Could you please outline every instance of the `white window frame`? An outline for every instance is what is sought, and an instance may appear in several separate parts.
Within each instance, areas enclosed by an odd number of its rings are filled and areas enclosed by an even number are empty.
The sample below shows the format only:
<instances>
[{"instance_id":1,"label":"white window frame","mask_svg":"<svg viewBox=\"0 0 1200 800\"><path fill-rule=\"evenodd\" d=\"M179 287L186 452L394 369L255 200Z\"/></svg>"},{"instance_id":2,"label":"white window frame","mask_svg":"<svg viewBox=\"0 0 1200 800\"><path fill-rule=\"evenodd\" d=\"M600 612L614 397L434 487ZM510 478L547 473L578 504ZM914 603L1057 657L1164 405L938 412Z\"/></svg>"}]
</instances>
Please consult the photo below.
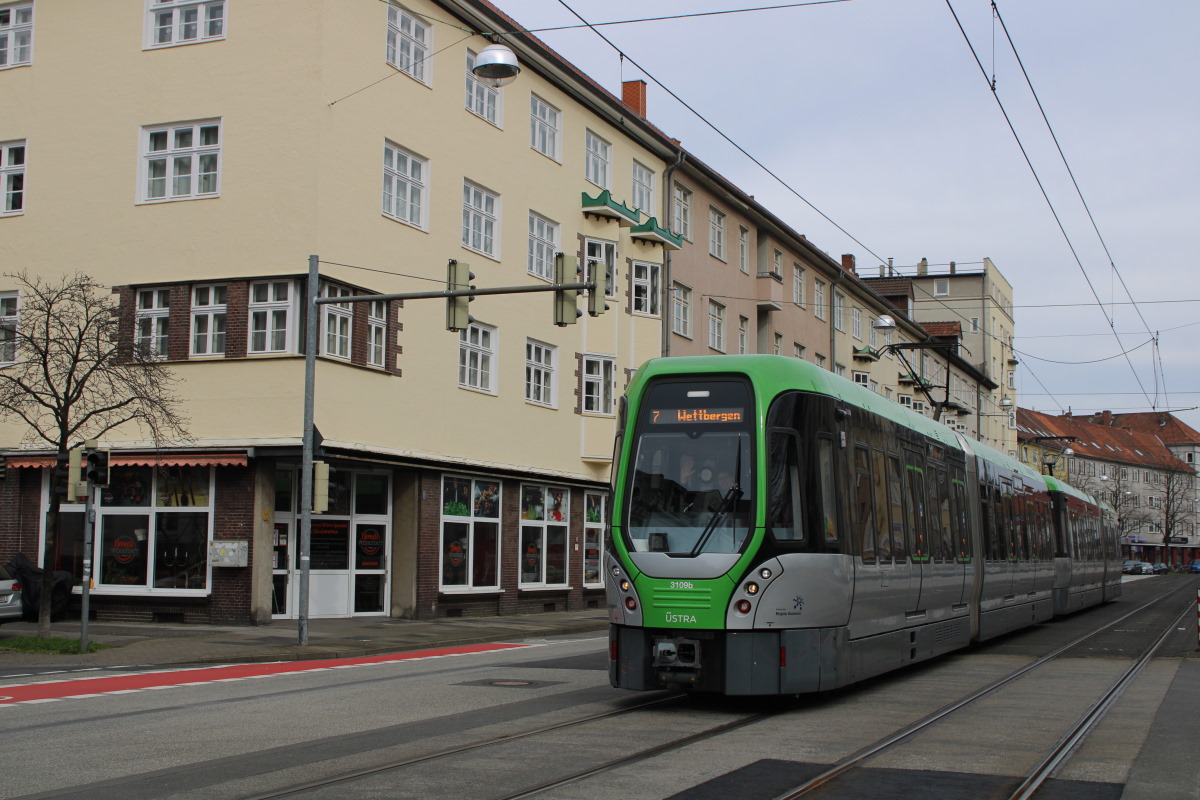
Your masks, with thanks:
<instances>
[{"instance_id":1,"label":"white window frame","mask_svg":"<svg viewBox=\"0 0 1200 800\"><path fill-rule=\"evenodd\" d=\"M567 487L537 484L522 484L520 488L521 495L520 534L518 544L520 564L518 574L518 588L564 587L568 586L571 556L570 543L570 508L571 492ZM552 532L560 538L562 571L561 580L548 580L550 536ZM525 577L529 558L535 554L538 562L538 580L529 580ZM540 502L528 502L540 496Z\"/></svg>"},{"instance_id":2,"label":"white window frame","mask_svg":"<svg viewBox=\"0 0 1200 800\"><path fill-rule=\"evenodd\" d=\"M27 155L26 139L0 142L0 213L0 217L21 215L25 212L25 179Z\"/></svg>"},{"instance_id":3,"label":"white window frame","mask_svg":"<svg viewBox=\"0 0 1200 800\"><path fill-rule=\"evenodd\" d=\"M194 358L217 357L224 356L227 337L227 286L222 284L193 286L192 291L189 355Z\"/></svg>"},{"instance_id":4,"label":"white window frame","mask_svg":"<svg viewBox=\"0 0 1200 800\"><path fill-rule=\"evenodd\" d=\"M655 317L659 317L661 264L648 262L632 262L632 311L636 314Z\"/></svg>"},{"instance_id":5,"label":"white window frame","mask_svg":"<svg viewBox=\"0 0 1200 800\"><path fill-rule=\"evenodd\" d=\"M499 89L487 85L476 79L473 71L478 54L471 49L467 49L466 54L465 83L465 106L471 113L498 128L502 128L502 107L503 95Z\"/></svg>"},{"instance_id":6,"label":"white window frame","mask_svg":"<svg viewBox=\"0 0 1200 800\"><path fill-rule=\"evenodd\" d=\"M636 160L632 164L632 191L631 200L633 207L645 213L649 216L656 216L654 202L655 172Z\"/></svg>"},{"instance_id":7,"label":"white window frame","mask_svg":"<svg viewBox=\"0 0 1200 800\"><path fill-rule=\"evenodd\" d=\"M608 279L608 290L605 297L614 297L616 293L616 277L617 243L611 241L596 239L586 239L584 248L585 260L585 267L583 273L583 282L591 282L597 279L594 270L595 263L604 263L606 275Z\"/></svg>"},{"instance_id":8,"label":"white window frame","mask_svg":"<svg viewBox=\"0 0 1200 800\"><path fill-rule=\"evenodd\" d=\"M740 314L739 318L738 339L738 354L748 354L749 327L749 318Z\"/></svg>"},{"instance_id":9,"label":"white window frame","mask_svg":"<svg viewBox=\"0 0 1200 800\"><path fill-rule=\"evenodd\" d=\"M845 294L835 289L833 295L834 302L833 306L834 326L837 331L845 333L844 320L844 315L846 296Z\"/></svg>"},{"instance_id":10,"label":"white window frame","mask_svg":"<svg viewBox=\"0 0 1200 800\"><path fill-rule=\"evenodd\" d=\"M165 359L169 353L169 335L170 289L163 287L150 287L137 290L135 300L136 309L135 320L135 342L142 357L150 359Z\"/></svg>"},{"instance_id":11,"label":"white window frame","mask_svg":"<svg viewBox=\"0 0 1200 800\"><path fill-rule=\"evenodd\" d=\"M586 415L598 415L611 416L614 412L615 380L615 358L611 356L584 355L581 373L582 391L582 412Z\"/></svg>"},{"instance_id":12,"label":"white window frame","mask_svg":"<svg viewBox=\"0 0 1200 800\"><path fill-rule=\"evenodd\" d=\"M552 408L557 408L557 366L558 358L557 347L532 339L526 339L525 387L525 401L531 404Z\"/></svg>"},{"instance_id":13,"label":"white window frame","mask_svg":"<svg viewBox=\"0 0 1200 800\"><path fill-rule=\"evenodd\" d=\"M585 176L587 180L602 189L610 189L612 152L612 144L589 129L585 133Z\"/></svg>"},{"instance_id":14,"label":"white window frame","mask_svg":"<svg viewBox=\"0 0 1200 800\"><path fill-rule=\"evenodd\" d=\"M548 281L553 281L554 275L555 256L559 248L559 224L531 210L528 217L528 247L527 270L530 274Z\"/></svg>"},{"instance_id":15,"label":"white window frame","mask_svg":"<svg viewBox=\"0 0 1200 800\"><path fill-rule=\"evenodd\" d=\"M439 588L444 593L467 594L480 591L495 592L503 579L503 561L501 548L504 537L503 527L500 516L500 510L503 506L503 489L500 480L447 474L442 477L442 507L439 529ZM466 530L465 572L468 581L463 584L446 584L447 524L464 525ZM495 583L475 585L477 545L481 536L493 535L480 533L481 526L495 534L490 548L496 559L494 570ZM452 514L447 512L449 495L446 485L448 480L466 484L468 495L463 504L467 513L463 515ZM481 492L493 493L487 505L494 515L484 513L485 504L480 501Z\"/></svg>"},{"instance_id":16,"label":"white window frame","mask_svg":"<svg viewBox=\"0 0 1200 800\"><path fill-rule=\"evenodd\" d=\"M382 300L372 300L367 303L367 345L366 362L369 366L381 368L386 367L387 349L387 327L388 301Z\"/></svg>"},{"instance_id":17,"label":"white window frame","mask_svg":"<svg viewBox=\"0 0 1200 800\"><path fill-rule=\"evenodd\" d=\"M463 204L462 243L463 247L498 261L500 250L501 212L501 199L499 195L469 180L465 180L463 186Z\"/></svg>"},{"instance_id":18,"label":"white window frame","mask_svg":"<svg viewBox=\"0 0 1200 800\"><path fill-rule=\"evenodd\" d=\"M473 321L467 328L460 331L458 381L460 388L496 395L496 381L498 354L498 330L494 327Z\"/></svg>"},{"instance_id":19,"label":"white window frame","mask_svg":"<svg viewBox=\"0 0 1200 800\"><path fill-rule=\"evenodd\" d=\"M248 300L248 325L247 354L255 355L295 354L298 350L298 327L296 323L298 315L299 292L294 280L265 280L252 282L249 287ZM264 288L263 299L255 299L260 287ZM262 340L261 346L255 347L255 339L260 335Z\"/></svg>"},{"instance_id":20,"label":"white window frame","mask_svg":"<svg viewBox=\"0 0 1200 800\"><path fill-rule=\"evenodd\" d=\"M422 230L427 228L428 212L429 160L385 139L383 171L382 213L387 217Z\"/></svg>"},{"instance_id":21,"label":"white window frame","mask_svg":"<svg viewBox=\"0 0 1200 800\"><path fill-rule=\"evenodd\" d=\"M726 232L725 227L726 215L714 206L710 206L709 212L710 242L710 255L722 261L726 261Z\"/></svg>"},{"instance_id":22,"label":"white window frame","mask_svg":"<svg viewBox=\"0 0 1200 800\"><path fill-rule=\"evenodd\" d=\"M222 0L147 0L147 7L144 49L156 49L215 41L225 39L227 34L226 3Z\"/></svg>"},{"instance_id":23,"label":"white window frame","mask_svg":"<svg viewBox=\"0 0 1200 800\"><path fill-rule=\"evenodd\" d=\"M433 61L430 55L434 52L433 31L432 26L418 18L416 14L403 7L389 3L385 60L397 69L425 85L432 85L432 73Z\"/></svg>"},{"instance_id":24,"label":"white window frame","mask_svg":"<svg viewBox=\"0 0 1200 800\"><path fill-rule=\"evenodd\" d=\"M557 162L561 163L561 111L536 95L531 93L531 115L530 144L532 149Z\"/></svg>"},{"instance_id":25,"label":"white window frame","mask_svg":"<svg viewBox=\"0 0 1200 800\"><path fill-rule=\"evenodd\" d=\"M861 386L870 388L870 376L868 372L858 371L852 371L852 378L855 383Z\"/></svg>"},{"instance_id":26,"label":"white window frame","mask_svg":"<svg viewBox=\"0 0 1200 800\"><path fill-rule=\"evenodd\" d=\"M221 152L224 126L219 118L148 126L142 128L140 149L141 153L139 172L139 203L160 203L212 198L220 196ZM215 143L204 139L216 135Z\"/></svg>"},{"instance_id":27,"label":"white window frame","mask_svg":"<svg viewBox=\"0 0 1200 800\"><path fill-rule=\"evenodd\" d=\"M592 588L604 586L605 540L605 527L607 520L608 495L601 492L584 492L585 507L584 512L583 586Z\"/></svg>"},{"instance_id":28,"label":"white window frame","mask_svg":"<svg viewBox=\"0 0 1200 800\"><path fill-rule=\"evenodd\" d=\"M749 229L744 226L739 226L739 238L738 251L739 269L744 274L749 274L750 270L750 252Z\"/></svg>"},{"instance_id":29,"label":"white window frame","mask_svg":"<svg viewBox=\"0 0 1200 800\"><path fill-rule=\"evenodd\" d=\"M32 63L33 47L34 2L23 2L0 7L0 70L16 67L27 66Z\"/></svg>"},{"instance_id":30,"label":"white window frame","mask_svg":"<svg viewBox=\"0 0 1200 800\"><path fill-rule=\"evenodd\" d=\"M793 303L799 307L804 308L806 304L806 269L798 264L793 264Z\"/></svg>"},{"instance_id":31,"label":"white window frame","mask_svg":"<svg viewBox=\"0 0 1200 800\"><path fill-rule=\"evenodd\" d=\"M688 338L692 338L691 327L691 299L692 291L689 287L676 283L672 288L672 332Z\"/></svg>"},{"instance_id":32,"label":"white window frame","mask_svg":"<svg viewBox=\"0 0 1200 800\"><path fill-rule=\"evenodd\" d=\"M827 317L825 305L825 290L826 286L825 282L819 279L814 279L814 313L817 319L826 320Z\"/></svg>"},{"instance_id":33,"label":"white window frame","mask_svg":"<svg viewBox=\"0 0 1200 800\"><path fill-rule=\"evenodd\" d=\"M725 353L725 318L726 306L710 299L708 310L708 345L711 349Z\"/></svg>"},{"instance_id":34,"label":"white window frame","mask_svg":"<svg viewBox=\"0 0 1200 800\"><path fill-rule=\"evenodd\" d=\"M948 278L936 278L934 281L934 297L946 297L950 295L950 282Z\"/></svg>"},{"instance_id":35,"label":"white window frame","mask_svg":"<svg viewBox=\"0 0 1200 800\"><path fill-rule=\"evenodd\" d=\"M322 333L320 355L346 361L351 359L353 320L353 304L346 302L335 302L321 305L321 329ZM328 299L354 296L355 292L347 287L323 281L320 286L320 297Z\"/></svg>"},{"instance_id":36,"label":"white window frame","mask_svg":"<svg viewBox=\"0 0 1200 800\"><path fill-rule=\"evenodd\" d=\"M14 291L0 293L0 364L6 365L16 363L18 352L19 311L20 301L19 294Z\"/></svg>"},{"instance_id":37,"label":"white window frame","mask_svg":"<svg viewBox=\"0 0 1200 800\"><path fill-rule=\"evenodd\" d=\"M692 225L691 202L693 194L691 190L676 181L673 188L672 219L672 231L686 240L692 241Z\"/></svg>"}]
</instances>

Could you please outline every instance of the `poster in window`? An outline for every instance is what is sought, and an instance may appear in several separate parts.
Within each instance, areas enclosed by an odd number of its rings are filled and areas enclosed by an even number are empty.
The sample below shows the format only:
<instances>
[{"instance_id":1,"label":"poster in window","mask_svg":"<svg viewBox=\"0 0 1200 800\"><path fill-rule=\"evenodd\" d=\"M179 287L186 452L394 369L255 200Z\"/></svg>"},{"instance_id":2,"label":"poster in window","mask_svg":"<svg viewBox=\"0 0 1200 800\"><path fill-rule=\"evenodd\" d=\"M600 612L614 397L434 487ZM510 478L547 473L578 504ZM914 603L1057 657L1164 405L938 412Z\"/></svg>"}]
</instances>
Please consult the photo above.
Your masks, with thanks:
<instances>
[{"instance_id":1,"label":"poster in window","mask_svg":"<svg viewBox=\"0 0 1200 800\"><path fill-rule=\"evenodd\" d=\"M467 479L446 477L444 481L443 490L443 514L450 516L460 516L465 517L470 516L470 501L471 481Z\"/></svg>"},{"instance_id":2,"label":"poster in window","mask_svg":"<svg viewBox=\"0 0 1200 800\"><path fill-rule=\"evenodd\" d=\"M362 570L378 570L384 568L384 532L381 526L376 524L357 525L356 534L356 568Z\"/></svg>"},{"instance_id":3,"label":"poster in window","mask_svg":"<svg viewBox=\"0 0 1200 800\"><path fill-rule=\"evenodd\" d=\"M476 481L475 485L474 508L474 516L486 518L499 518L499 486L498 482Z\"/></svg>"},{"instance_id":4,"label":"poster in window","mask_svg":"<svg viewBox=\"0 0 1200 800\"><path fill-rule=\"evenodd\" d=\"M310 568L314 570L347 570L349 566L349 522L344 520L314 519L311 524L310 555Z\"/></svg>"}]
</instances>

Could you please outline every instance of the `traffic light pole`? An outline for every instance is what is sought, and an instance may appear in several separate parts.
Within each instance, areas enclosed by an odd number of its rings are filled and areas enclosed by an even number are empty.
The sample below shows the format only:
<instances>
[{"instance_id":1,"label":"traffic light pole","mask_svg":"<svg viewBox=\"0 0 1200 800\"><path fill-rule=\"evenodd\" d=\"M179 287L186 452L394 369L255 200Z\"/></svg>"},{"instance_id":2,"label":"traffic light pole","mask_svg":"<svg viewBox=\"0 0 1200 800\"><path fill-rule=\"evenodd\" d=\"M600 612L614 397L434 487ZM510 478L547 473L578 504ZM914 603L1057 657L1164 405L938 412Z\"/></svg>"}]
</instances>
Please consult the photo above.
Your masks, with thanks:
<instances>
[{"instance_id":1,"label":"traffic light pole","mask_svg":"<svg viewBox=\"0 0 1200 800\"><path fill-rule=\"evenodd\" d=\"M300 544L299 555L298 644L302 646L308 645L308 627L311 531L313 500L314 422L316 363L320 305L396 300L443 299L489 295L553 292L565 290L597 290L597 282L558 283L523 286L403 293L365 295L323 298L319 296L319 255L309 255L308 266L305 353L304 417L302 439Z\"/></svg>"}]
</instances>

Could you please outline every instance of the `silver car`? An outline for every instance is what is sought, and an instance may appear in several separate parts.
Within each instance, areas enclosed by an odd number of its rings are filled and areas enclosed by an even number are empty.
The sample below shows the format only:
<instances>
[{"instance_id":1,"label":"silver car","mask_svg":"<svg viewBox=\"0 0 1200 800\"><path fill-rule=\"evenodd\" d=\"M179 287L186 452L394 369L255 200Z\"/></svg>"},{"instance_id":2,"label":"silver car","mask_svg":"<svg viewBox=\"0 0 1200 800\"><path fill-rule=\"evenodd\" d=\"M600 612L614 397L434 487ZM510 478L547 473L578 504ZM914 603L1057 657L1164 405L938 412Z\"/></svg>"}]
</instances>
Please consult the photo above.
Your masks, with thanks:
<instances>
[{"instance_id":1,"label":"silver car","mask_svg":"<svg viewBox=\"0 0 1200 800\"><path fill-rule=\"evenodd\" d=\"M21 587L10 572L2 565L0 565L0 623L13 620L20 620L22 616L22 608Z\"/></svg>"}]
</instances>

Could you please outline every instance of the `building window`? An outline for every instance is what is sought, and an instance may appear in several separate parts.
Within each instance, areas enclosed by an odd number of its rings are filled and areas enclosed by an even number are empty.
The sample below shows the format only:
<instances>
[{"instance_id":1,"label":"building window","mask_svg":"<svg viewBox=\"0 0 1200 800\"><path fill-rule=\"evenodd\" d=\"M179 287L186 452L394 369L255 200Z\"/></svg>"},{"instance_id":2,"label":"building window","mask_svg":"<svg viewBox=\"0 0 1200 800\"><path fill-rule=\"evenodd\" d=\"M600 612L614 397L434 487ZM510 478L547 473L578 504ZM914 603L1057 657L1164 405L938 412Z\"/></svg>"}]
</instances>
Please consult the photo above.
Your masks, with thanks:
<instances>
[{"instance_id":1,"label":"building window","mask_svg":"<svg viewBox=\"0 0 1200 800\"><path fill-rule=\"evenodd\" d=\"M782 350L783 338L782 334L776 332L773 336L772 354L777 355L782 355L783 349Z\"/></svg>"},{"instance_id":2,"label":"building window","mask_svg":"<svg viewBox=\"0 0 1200 800\"><path fill-rule=\"evenodd\" d=\"M0 364L11 364L16 362L17 356L17 340L19 317L19 296L14 292L0 293Z\"/></svg>"},{"instance_id":3,"label":"building window","mask_svg":"<svg viewBox=\"0 0 1200 800\"><path fill-rule=\"evenodd\" d=\"M612 357L585 356L583 360L583 371L582 380L583 412L591 414L613 414L615 361Z\"/></svg>"},{"instance_id":4,"label":"building window","mask_svg":"<svg viewBox=\"0 0 1200 800\"><path fill-rule=\"evenodd\" d=\"M603 586L604 580L602 569L604 558L605 525L607 518L607 495L595 492L585 492L584 530L583 581L585 586L592 587Z\"/></svg>"},{"instance_id":5,"label":"building window","mask_svg":"<svg viewBox=\"0 0 1200 800\"><path fill-rule=\"evenodd\" d=\"M749 319L744 316L739 316L738 339L738 354L748 354L749 323Z\"/></svg>"},{"instance_id":6,"label":"building window","mask_svg":"<svg viewBox=\"0 0 1200 800\"><path fill-rule=\"evenodd\" d=\"M691 206L692 192L676 182L673 192L673 213L672 226L673 232L690 241L692 237L691 232Z\"/></svg>"},{"instance_id":7,"label":"building window","mask_svg":"<svg viewBox=\"0 0 1200 800\"><path fill-rule=\"evenodd\" d=\"M527 402L554 408L556 397L556 368L557 352L554 346L531 340L526 340L525 398Z\"/></svg>"},{"instance_id":8,"label":"building window","mask_svg":"<svg viewBox=\"0 0 1200 800\"><path fill-rule=\"evenodd\" d=\"M584 282L596 281L598 276L597 265L603 264L608 287L607 296L611 297L616 295L615 274L616 252L616 244L613 242L588 239L585 244L585 267L583 277Z\"/></svg>"},{"instance_id":9,"label":"building window","mask_svg":"<svg viewBox=\"0 0 1200 800\"><path fill-rule=\"evenodd\" d=\"M0 183L3 196L0 208L0 216L21 214L24 210L24 193L26 150L25 140L0 143Z\"/></svg>"},{"instance_id":10,"label":"building window","mask_svg":"<svg viewBox=\"0 0 1200 800\"><path fill-rule=\"evenodd\" d=\"M585 176L590 182L603 189L610 189L611 144L601 138L588 129L585 136L586 149L585 158Z\"/></svg>"},{"instance_id":11,"label":"building window","mask_svg":"<svg viewBox=\"0 0 1200 800\"><path fill-rule=\"evenodd\" d=\"M709 347L723 353L725 349L725 306L710 300L708 312L709 330L708 342Z\"/></svg>"},{"instance_id":12,"label":"building window","mask_svg":"<svg viewBox=\"0 0 1200 800\"><path fill-rule=\"evenodd\" d=\"M870 381L869 373L865 372L855 371L852 374L853 381L858 384L865 387L869 387L871 382Z\"/></svg>"},{"instance_id":13,"label":"building window","mask_svg":"<svg viewBox=\"0 0 1200 800\"><path fill-rule=\"evenodd\" d=\"M249 354L291 353L296 351L296 329L294 323L298 298L291 280L251 282L248 301L249 321Z\"/></svg>"},{"instance_id":14,"label":"building window","mask_svg":"<svg viewBox=\"0 0 1200 800\"><path fill-rule=\"evenodd\" d=\"M632 267L633 273L632 284L634 313L659 316L660 288L660 276L661 266L657 264L641 262L633 262Z\"/></svg>"},{"instance_id":15,"label":"building window","mask_svg":"<svg viewBox=\"0 0 1200 800\"><path fill-rule=\"evenodd\" d=\"M154 48L215 40L225 38L225 3L221 0L209 0L201 2L194 0L149 0L147 20L148 47Z\"/></svg>"},{"instance_id":16,"label":"building window","mask_svg":"<svg viewBox=\"0 0 1200 800\"><path fill-rule=\"evenodd\" d=\"M525 484L521 486L520 527L520 561L519 582L522 587L535 586L561 586L567 584L568 566L569 490L561 487Z\"/></svg>"},{"instance_id":17,"label":"building window","mask_svg":"<svg viewBox=\"0 0 1200 800\"><path fill-rule=\"evenodd\" d=\"M136 329L136 343L140 356L144 358L166 358L168 354L168 336L170 301L170 290L164 288L140 289L137 294Z\"/></svg>"},{"instance_id":18,"label":"building window","mask_svg":"<svg viewBox=\"0 0 1200 800\"><path fill-rule=\"evenodd\" d=\"M862 312L860 308L854 307L852 310L852 333L855 339L862 341Z\"/></svg>"},{"instance_id":19,"label":"building window","mask_svg":"<svg viewBox=\"0 0 1200 800\"><path fill-rule=\"evenodd\" d=\"M837 331L845 332L844 323L844 313L846 296L838 290L833 292L834 304L833 312L834 318L834 326Z\"/></svg>"},{"instance_id":20,"label":"building window","mask_svg":"<svg viewBox=\"0 0 1200 800\"><path fill-rule=\"evenodd\" d=\"M494 125L498 126L501 95L498 89L488 86L476 79L473 71L476 63L477 53L468 49L466 55L465 84L466 93L465 100L466 108L474 114Z\"/></svg>"},{"instance_id":21,"label":"building window","mask_svg":"<svg viewBox=\"0 0 1200 800\"><path fill-rule=\"evenodd\" d=\"M225 351L226 331L227 289L224 285L194 286L192 293L191 316L191 355L200 357L205 356L224 355Z\"/></svg>"},{"instance_id":22,"label":"building window","mask_svg":"<svg viewBox=\"0 0 1200 800\"><path fill-rule=\"evenodd\" d=\"M814 281L814 312L816 317L821 320L827 319L825 304L825 282L818 279Z\"/></svg>"},{"instance_id":23,"label":"building window","mask_svg":"<svg viewBox=\"0 0 1200 800\"><path fill-rule=\"evenodd\" d=\"M793 304L803 307L806 301L805 281L806 277L806 270L798 264L794 264L793 269Z\"/></svg>"},{"instance_id":24,"label":"building window","mask_svg":"<svg viewBox=\"0 0 1200 800\"><path fill-rule=\"evenodd\" d=\"M816 365L822 369L826 369L827 357L819 353L815 353L815 361Z\"/></svg>"},{"instance_id":25,"label":"building window","mask_svg":"<svg viewBox=\"0 0 1200 800\"><path fill-rule=\"evenodd\" d=\"M913 400L912 396L908 395L899 395L897 399L900 405L904 407L911 408L913 404Z\"/></svg>"},{"instance_id":26,"label":"building window","mask_svg":"<svg viewBox=\"0 0 1200 800\"><path fill-rule=\"evenodd\" d=\"M441 586L444 590L494 589L499 586L499 555L501 492L500 482L493 480L443 476L442 496L440 564Z\"/></svg>"},{"instance_id":27,"label":"building window","mask_svg":"<svg viewBox=\"0 0 1200 800\"><path fill-rule=\"evenodd\" d=\"M846 367L839 363L835 363L834 373L840 377L846 377Z\"/></svg>"},{"instance_id":28,"label":"building window","mask_svg":"<svg viewBox=\"0 0 1200 800\"><path fill-rule=\"evenodd\" d=\"M743 226L739 226L738 261L740 271L745 274L749 274L750 254L749 230Z\"/></svg>"},{"instance_id":29,"label":"building window","mask_svg":"<svg viewBox=\"0 0 1200 800\"><path fill-rule=\"evenodd\" d=\"M367 308L367 365L375 367L386 367L386 346L388 301L378 300L368 301Z\"/></svg>"},{"instance_id":30,"label":"building window","mask_svg":"<svg viewBox=\"0 0 1200 800\"><path fill-rule=\"evenodd\" d=\"M389 5L386 56L387 62L417 80L428 85L431 81L431 73L429 55L433 45L432 27L421 21L412 12L394 5Z\"/></svg>"},{"instance_id":31,"label":"building window","mask_svg":"<svg viewBox=\"0 0 1200 800\"><path fill-rule=\"evenodd\" d=\"M675 334L691 338L691 316L690 312L691 290L683 285L675 284L672 294L672 330Z\"/></svg>"},{"instance_id":32,"label":"building window","mask_svg":"<svg viewBox=\"0 0 1200 800\"><path fill-rule=\"evenodd\" d=\"M554 278L554 261L558 246L559 229L557 224L531 211L529 215L528 260L527 268L529 273L552 282Z\"/></svg>"},{"instance_id":33,"label":"building window","mask_svg":"<svg viewBox=\"0 0 1200 800\"><path fill-rule=\"evenodd\" d=\"M970 333L976 334L980 332L980 326L978 317L974 317L970 319Z\"/></svg>"},{"instance_id":34,"label":"building window","mask_svg":"<svg viewBox=\"0 0 1200 800\"><path fill-rule=\"evenodd\" d=\"M531 94L531 148L556 161L560 160L561 149L560 134L560 111L536 96Z\"/></svg>"},{"instance_id":35,"label":"building window","mask_svg":"<svg viewBox=\"0 0 1200 800\"><path fill-rule=\"evenodd\" d=\"M805 356L806 350L805 346L797 342L793 342L793 357L801 360L805 360Z\"/></svg>"},{"instance_id":36,"label":"building window","mask_svg":"<svg viewBox=\"0 0 1200 800\"><path fill-rule=\"evenodd\" d=\"M638 162L634 160L632 172L632 200L633 206L651 216L655 216L654 193L655 173L651 170Z\"/></svg>"},{"instance_id":37,"label":"building window","mask_svg":"<svg viewBox=\"0 0 1200 800\"><path fill-rule=\"evenodd\" d=\"M465 247L490 257L496 257L498 252L499 197L480 186L466 180L463 191L463 210L462 243Z\"/></svg>"},{"instance_id":38,"label":"building window","mask_svg":"<svg viewBox=\"0 0 1200 800\"><path fill-rule=\"evenodd\" d=\"M496 352L496 328L472 322L468 328L460 331L459 362L459 387L494 393L493 371Z\"/></svg>"},{"instance_id":39,"label":"building window","mask_svg":"<svg viewBox=\"0 0 1200 800\"><path fill-rule=\"evenodd\" d=\"M710 225L710 255L724 261L726 260L725 223L725 214L714 207L710 207L709 221Z\"/></svg>"},{"instance_id":40,"label":"building window","mask_svg":"<svg viewBox=\"0 0 1200 800\"><path fill-rule=\"evenodd\" d=\"M777 276L782 280L782 267L783 255L782 251L775 249L773 252L772 260L771 275Z\"/></svg>"},{"instance_id":41,"label":"building window","mask_svg":"<svg viewBox=\"0 0 1200 800\"><path fill-rule=\"evenodd\" d=\"M942 297L949 296L949 278L940 278L934 280L934 297Z\"/></svg>"},{"instance_id":42,"label":"building window","mask_svg":"<svg viewBox=\"0 0 1200 800\"><path fill-rule=\"evenodd\" d=\"M33 3L29 2L0 7L0 69L31 64L32 59Z\"/></svg>"},{"instance_id":43,"label":"building window","mask_svg":"<svg viewBox=\"0 0 1200 800\"><path fill-rule=\"evenodd\" d=\"M353 310L352 304L345 302L336 302L321 305L324 340L323 355L341 359L349 360ZM349 288L323 283L320 289L320 297L325 298L337 298L353 296L353 292Z\"/></svg>"},{"instance_id":44,"label":"building window","mask_svg":"<svg viewBox=\"0 0 1200 800\"><path fill-rule=\"evenodd\" d=\"M425 227L428 177L428 161L389 142L385 142L383 178L382 212L387 216L420 228Z\"/></svg>"},{"instance_id":45,"label":"building window","mask_svg":"<svg viewBox=\"0 0 1200 800\"><path fill-rule=\"evenodd\" d=\"M221 122L209 120L143 128L142 143L143 195L141 200L146 202L182 200L218 196L219 187Z\"/></svg>"}]
</instances>

